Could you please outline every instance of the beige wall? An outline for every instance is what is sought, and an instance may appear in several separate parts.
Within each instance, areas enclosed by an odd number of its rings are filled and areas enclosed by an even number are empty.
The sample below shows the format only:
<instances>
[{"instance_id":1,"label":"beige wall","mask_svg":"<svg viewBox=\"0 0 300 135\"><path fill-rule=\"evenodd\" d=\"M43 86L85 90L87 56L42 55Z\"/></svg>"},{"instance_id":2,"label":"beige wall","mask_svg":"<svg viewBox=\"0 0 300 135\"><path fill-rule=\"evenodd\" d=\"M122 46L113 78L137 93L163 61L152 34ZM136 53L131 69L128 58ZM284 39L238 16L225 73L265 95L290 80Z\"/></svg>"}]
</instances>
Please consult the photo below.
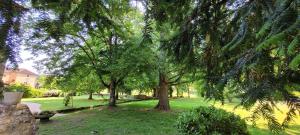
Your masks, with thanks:
<instances>
[{"instance_id":1,"label":"beige wall","mask_svg":"<svg viewBox=\"0 0 300 135\"><path fill-rule=\"evenodd\" d=\"M35 87L37 82L37 76L30 75L24 74L19 74L19 72L16 76L16 82L19 83L30 85L30 86Z\"/></svg>"},{"instance_id":2,"label":"beige wall","mask_svg":"<svg viewBox=\"0 0 300 135\"><path fill-rule=\"evenodd\" d=\"M19 83L24 84L30 85L31 87L35 87L37 83L38 76L34 75L26 74L22 73L18 73L10 71L6 71L8 72L5 72L3 77L2 79L5 84Z\"/></svg>"}]
</instances>

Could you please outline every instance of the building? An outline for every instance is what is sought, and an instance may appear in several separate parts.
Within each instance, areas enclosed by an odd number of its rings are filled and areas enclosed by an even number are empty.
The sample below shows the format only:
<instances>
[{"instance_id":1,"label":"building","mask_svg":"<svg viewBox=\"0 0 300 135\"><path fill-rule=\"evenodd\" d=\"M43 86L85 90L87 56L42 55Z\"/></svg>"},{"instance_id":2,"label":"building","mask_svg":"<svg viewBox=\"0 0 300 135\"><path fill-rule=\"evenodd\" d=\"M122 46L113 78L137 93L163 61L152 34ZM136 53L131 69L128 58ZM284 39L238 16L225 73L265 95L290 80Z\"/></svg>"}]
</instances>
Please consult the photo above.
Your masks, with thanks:
<instances>
[{"instance_id":1,"label":"building","mask_svg":"<svg viewBox=\"0 0 300 135\"><path fill-rule=\"evenodd\" d=\"M39 75L36 74L26 69L25 69L19 68L21 69L5 69L4 74L2 79L4 83L4 84L8 84L19 83L28 85L32 87L36 87L37 85L37 80L39 76Z\"/></svg>"}]
</instances>

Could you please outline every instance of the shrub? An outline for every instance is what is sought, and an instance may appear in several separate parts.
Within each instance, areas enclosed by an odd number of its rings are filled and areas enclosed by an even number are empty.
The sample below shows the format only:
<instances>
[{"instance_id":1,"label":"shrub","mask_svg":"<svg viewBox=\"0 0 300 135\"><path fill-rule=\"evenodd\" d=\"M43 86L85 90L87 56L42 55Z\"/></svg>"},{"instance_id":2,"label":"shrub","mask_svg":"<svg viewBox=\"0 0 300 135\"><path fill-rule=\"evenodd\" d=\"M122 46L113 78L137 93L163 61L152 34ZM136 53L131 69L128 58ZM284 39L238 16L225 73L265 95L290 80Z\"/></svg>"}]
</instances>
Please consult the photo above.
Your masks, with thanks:
<instances>
[{"instance_id":1,"label":"shrub","mask_svg":"<svg viewBox=\"0 0 300 135\"><path fill-rule=\"evenodd\" d=\"M153 98L146 95L140 95L142 94L138 95L134 95L134 99L140 99L143 100L149 99Z\"/></svg>"},{"instance_id":2,"label":"shrub","mask_svg":"<svg viewBox=\"0 0 300 135\"><path fill-rule=\"evenodd\" d=\"M32 96L30 91L33 89L33 88L27 85L23 84L13 84L11 85L10 85L7 87L8 91L14 92L18 91L19 92L23 92L23 96L24 98L28 98Z\"/></svg>"},{"instance_id":3,"label":"shrub","mask_svg":"<svg viewBox=\"0 0 300 135\"><path fill-rule=\"evenodd\" d=\"M61 92L60 90L50 90L48 91L47 91L43 93L43 97L60 97L58 96L62 93Z\"/></svg>"},{"instance_id":4,"label":"shrub","mask_svg":"<svg viewBox=\"0 0 300 135\"><path fill-rule=\"evenodd\" d=\"M42 91L38 89L33 89L29 92L31 93L31 97L35 98L42 97L43 97L43 91Z\"/></svg>"},{"instance_id":5,"label":"shrub","mask_svg":"<svg viewBox=\"0 0 300 135\"><path fill-rule=\"evenodd\" d=\"M24 98L37 97L42 97L43 93L43 92L28 85L22 84L11 84L13 85L9 85L7 88L7 91L16 91L23 92L23 96Z\"/></svg>"},{"instance_id":6,"label":"shrub","mask_svg":"<svg viewBox=\"0 0 300 135\"><path fill-rule=\"evenodd\" d=\"M67 106L69 105L71 99L72 93L68 93L68 95L67 93L63 101L64 105Z\"/></svg>"},{"instance_id":7,"label":"shrub","mask_svg":"<svg viewBox=\"0 0 300 135\"><path fill-rule=\"evenodd\" d=\"M200 107L196 109L188 112L182 113L177 120L177 121L176 125L180 133L191 135L211 135L215 134L230 135L248 135L249 133L247 130L247 126L245 120L242 119L238 116L234 114L221 109L218 109L214 107Z\"/></svg>"}]
</instances>

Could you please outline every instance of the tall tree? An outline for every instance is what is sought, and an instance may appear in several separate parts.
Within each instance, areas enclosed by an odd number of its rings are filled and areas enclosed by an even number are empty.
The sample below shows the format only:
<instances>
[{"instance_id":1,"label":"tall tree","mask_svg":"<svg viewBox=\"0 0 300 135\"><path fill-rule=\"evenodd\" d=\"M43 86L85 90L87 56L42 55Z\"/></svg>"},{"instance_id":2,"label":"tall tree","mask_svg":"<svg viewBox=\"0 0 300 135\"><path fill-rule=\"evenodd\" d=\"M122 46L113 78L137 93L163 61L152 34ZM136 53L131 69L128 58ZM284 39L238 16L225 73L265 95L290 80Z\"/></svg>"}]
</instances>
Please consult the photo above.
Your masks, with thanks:
<instances>
[{"instance_id":1,"label":"tall tree","mask_svg":"<svg viewBox=\"0 0 300 135\"><path fill-rule=\"evenodd\" d=\"M202 61L200 65L201 72L204 76L205 90L205 96L209 98L214 98L218 100L224 101L224 88L228 82L232 82L241 87L235 93L240 93L241 101L241 105L249 109L258 103L253 114L253 120L261 116L268 120L270 128L276 130L286 126L293 116L295 116L300 109L299 103L295 102L291 87L286 87L298 85L299 81L294 77L299 76L299 25L299 1L295 0L269 0L265 1L253 0L235 0L231 1L223 0L192 0L188 1L178 0L173 2L167 1L159 1L153 0L154 6L151 8L156 9L151 13L163 22L167 17L173 25L180 27L178 33L164 48L174 55L179 62L189 58L193 59L198 58ZM286 119L280 124L274 116L274 111L277 102L283 101L290 107ZM179 9L177 4L183 5Z\"/></svg>"},{"instance_id":2,"label":"tall tree","mask_svg":"<svg viewBox=\"0 0 300 135\"><path fill-rule=\"evenodd\" d=\"M74 64L74 57L85 57L85 61L81 61L81 64L90 65L97 74L103 86L107 87L110 92L109 106L116 106L116 87L121 84L126 77L132 73L140 73L142 68L149 68L149 63L152 50L146 46L140 45L140 37L141 33L135 29L141 27L138 19L133 19L137 14L136 9L133 9L128 1L81 1L67 3L59 2L55 2L48 8L55 10L57 14L59 14L58 18L45 20L40 21L37 26L46 32L46 34L38 30L34 36L38 38L41 42L35 44L34 50L41 50L51 56L45 65L47 65L48 69L57 70L58 73ZM38 8L40 4L48 6L44 1L37 1L35 4ZM61 6L64 5L64 7L57 8L56 6ZM85 7L88 5L96 8ZM52 42L54 38L56 41ZM68 7L69 3L71 7Z\"/></svg>"},{"instance_id":3,"label":"tall tree","mask_svg":"<svg viewBox=\"0 0 300 135\"><path fill-rule=\"evenodd\" d=\"M19 35L20 21L23 14L23 13L28 10L22 5L24 1L8 0L1 0L0 3L0 88L1 90L3 86L2 77L5 69L5 65L8 59L12 64L16 65L17 63L18 51L19 47L19 43L18 38L19 40Z\"/></svg>"}]
</instances>

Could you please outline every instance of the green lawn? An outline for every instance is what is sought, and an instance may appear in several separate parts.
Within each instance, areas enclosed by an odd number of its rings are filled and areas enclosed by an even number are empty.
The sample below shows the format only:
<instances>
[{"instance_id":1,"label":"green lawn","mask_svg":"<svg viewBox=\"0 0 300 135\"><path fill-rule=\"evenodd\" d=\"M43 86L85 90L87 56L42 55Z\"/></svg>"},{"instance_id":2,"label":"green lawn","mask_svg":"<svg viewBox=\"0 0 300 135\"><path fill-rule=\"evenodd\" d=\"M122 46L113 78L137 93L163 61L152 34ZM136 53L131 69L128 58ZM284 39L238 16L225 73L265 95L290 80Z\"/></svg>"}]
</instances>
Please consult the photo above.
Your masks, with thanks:
<instances>
[{"instance_id":1,"label":"green lawn","mask_svg":"<svg viewBox=\"0 0 300 135\"><path fill-rule=\"evenodd\" d=\"M212 102L206 102L202 99L198 98L192 99L174 99L170 101L172 112L162 112L156 111L151 108L158 102L154 100L134 102L120 104L118 108L113 110L104 108L91 110L86 110L69 114L59 117L55 117L52 122L45 124L40 124L39 135L88 135L93 131L97 131L97 134L120 135L126 134L137 135L145 134L146 135L173 135L178 134L174 125L177 117L180 112L200 106L205 106L212 105ZM235 111L233 112L240 115L243 117L247 117L251 112L239 108L235 110L233 110L235 104L233 103L222 106L216 102L215 106L223 108L229 111ZM263 120L260 120L258 123L259 128L255 128L249 125L249 129L252 134L271 134L266 128ZM286 132L285 134L300 134L300 117L293 124ZM278 112L276 115L279 119L283 118L282 114ZM279 105L279 108L285 108L285 105Z\"/></svg>"},{"instance_id":2,"label":"green lawn","mask_svg":"<svg viewBox=\"0 0 300 135\"><path fill-rule=\"evenodd\" d=\"M48 98L26 98L22 99L22 102L32 102L41 104L41 109L44 110L57 110L71 108L71 104L72 104L70 101L70 105L69 107L65 107L63 103L63 101L64 97L50 97ZM93 96L94 100L88 100L88 96L86 95L82 95L84 96L74 96L73 99L73 107L82 107L94 105L105 104L108 102L104 100L99 96Z\"/></svg>"}]
</instances>

